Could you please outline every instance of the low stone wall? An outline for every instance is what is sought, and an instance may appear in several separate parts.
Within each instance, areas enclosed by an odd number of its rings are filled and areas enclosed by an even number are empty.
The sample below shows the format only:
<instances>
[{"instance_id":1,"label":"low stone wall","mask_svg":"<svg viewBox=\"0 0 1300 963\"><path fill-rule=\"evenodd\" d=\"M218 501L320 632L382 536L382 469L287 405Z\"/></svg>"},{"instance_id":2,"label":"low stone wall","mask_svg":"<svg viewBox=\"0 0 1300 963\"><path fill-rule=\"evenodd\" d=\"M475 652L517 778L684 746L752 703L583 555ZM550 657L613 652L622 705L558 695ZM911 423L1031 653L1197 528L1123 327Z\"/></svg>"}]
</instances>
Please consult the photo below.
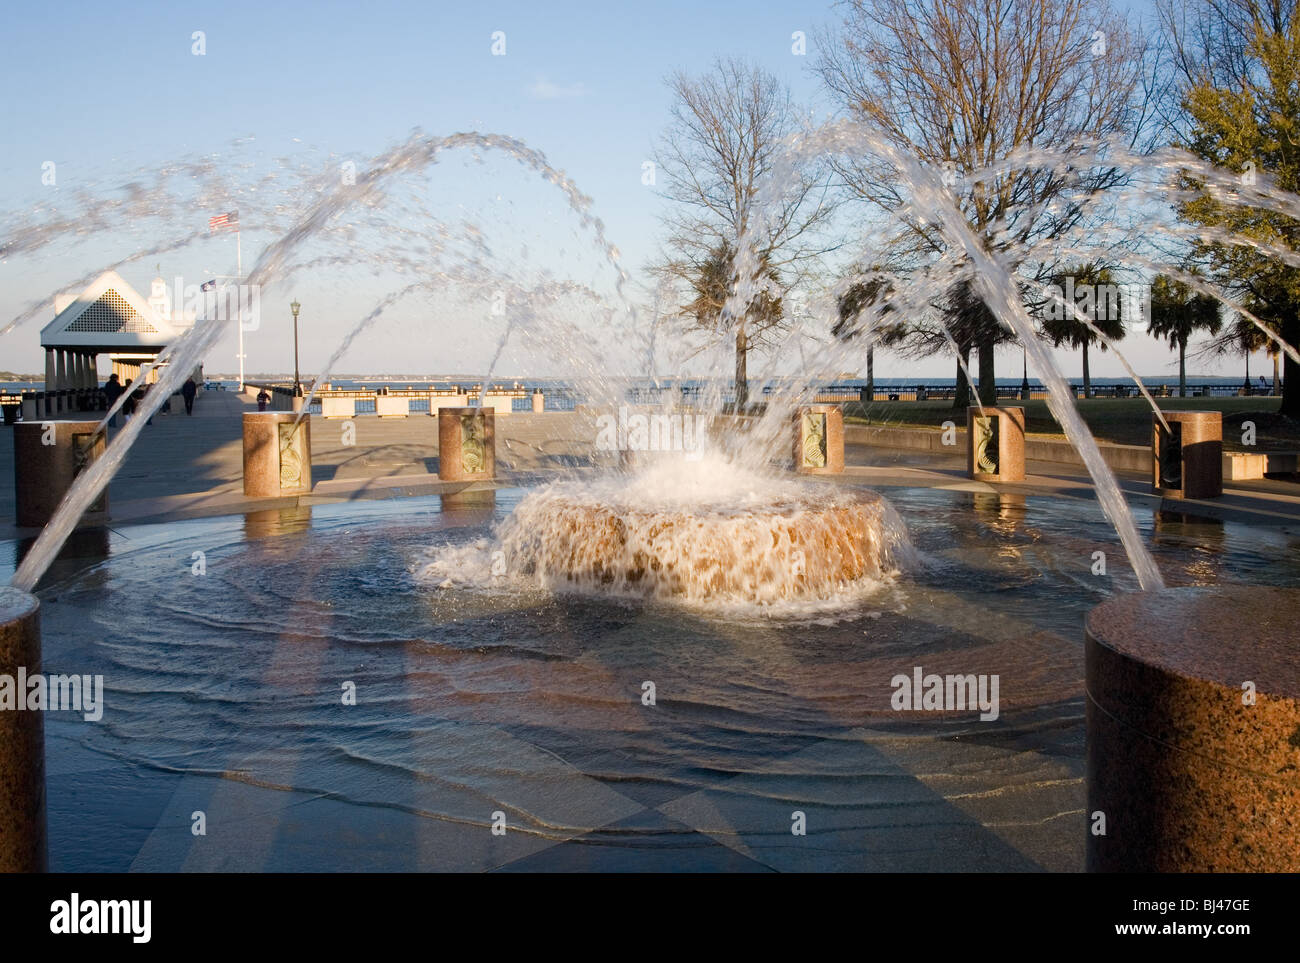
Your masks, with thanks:
<instances>
[{"instance_id":1,"label":"low stone wall","mask_svg":"<svg viewBox=\"0 0 1300 963\"><path fill-rule=\"evenodd\" d=\"M925 451L964 457L967 450L966 433L964 427L953 431L954 445L943 445L945 432L937 430L857 425L845 425L845 443L888 448ZM1084 462L1068 440L1026 438L1024 456L1027 461L1041 461L1082 466ZM1099 443L1104 460L1114 471L1149 472L1152 457L1150 448L1143 446L1130 446Z\"/></svg>"}]
</instances>

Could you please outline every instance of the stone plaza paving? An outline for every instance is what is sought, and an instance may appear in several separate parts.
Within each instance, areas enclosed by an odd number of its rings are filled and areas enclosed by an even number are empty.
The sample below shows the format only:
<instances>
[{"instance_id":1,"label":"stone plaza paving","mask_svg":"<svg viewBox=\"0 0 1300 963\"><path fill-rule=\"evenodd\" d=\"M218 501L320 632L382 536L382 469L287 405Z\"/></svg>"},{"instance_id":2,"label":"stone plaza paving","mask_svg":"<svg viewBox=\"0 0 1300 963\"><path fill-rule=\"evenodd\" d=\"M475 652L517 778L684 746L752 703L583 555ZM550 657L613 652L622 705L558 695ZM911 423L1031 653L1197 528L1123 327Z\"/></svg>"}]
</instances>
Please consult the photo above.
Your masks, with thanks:
<instances>
[{"instance_id":1,"label":"stone plaza paving","mask_svg":"<svg viewBox=\"0 0 1300 963\"><path fill-rule=\"evenodd\" d=\"M141 767L88 748L76 724L52 717L46 726L51 869L166 871L409 870L787 870L791 869L1077 871L1083 869L1085 830L1083 718L1081 647L1074 646L1053 664L1052 677L1036 680L1043 697L994 731L961 722L828 729L825 739L806 740L732 782L680 793L601 781L601 759L580 744L533 743L502 727L481 724L449 726L425 751L448 758L447 782L456 784L456 766L476 757L508 760L496 798L509 798L544 824L590 827L584 831L518 832L496 838L471 819L412 818L411 810L456 811L445 802L421 806L422 785L395 783L388 791L393 807L356 805L321 793L277 787L232 770L222 774ZM245 499L241 485L241 414L256 406L232 392L203 392L193 415L158 415L110 486L110 525L129 526L345 501L447 493L467 488L437 480L437 420L421 414L398 420L356 417L354 445L345 444L343 423L312 419L313 493L300 498ZM843 478L818 482L1091 498L1091 482L1073 466L1030 462L1025 483L994 486L966 479L964 456L868 447L849 434ZM499 486L530 483L587 463L594 429L581 413L519 413L497 420ZM1171 506L1183 511L1300 535L1300 489L1286 481L1230 482L1222 499ZM786 832L791 805L778 792L785 768L825 777L819 797L826 852L821 858ZM0 541L18 541L35 533L14 527L12 442L0 428ZM1146 477L1128 472L1119 479L1134 506L1159 507ZM954 632L989 613L968 611L955 602L948 617ZM214 813L206 838L189 833L191 814L198 810ZM1003 613L1005 635L1037 635ZM630 637L638 631L635 620L618 630Z\"/></svg>"}]
</instances>

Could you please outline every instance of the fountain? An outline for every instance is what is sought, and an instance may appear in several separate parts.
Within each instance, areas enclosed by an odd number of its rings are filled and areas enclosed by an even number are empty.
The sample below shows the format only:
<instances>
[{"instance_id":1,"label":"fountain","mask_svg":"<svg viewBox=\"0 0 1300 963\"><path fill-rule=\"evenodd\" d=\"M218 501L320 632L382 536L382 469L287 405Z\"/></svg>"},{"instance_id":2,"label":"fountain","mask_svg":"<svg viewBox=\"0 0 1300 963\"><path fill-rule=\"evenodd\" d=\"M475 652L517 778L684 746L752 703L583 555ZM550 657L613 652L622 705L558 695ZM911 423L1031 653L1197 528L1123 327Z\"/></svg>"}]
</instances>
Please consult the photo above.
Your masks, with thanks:
<instances>
[{"instance_id":1,"label":"fountain","mask_svg":"<svg viewBox=\"0 0 1300 963\"><path fill-rule=\"evenodd\" d=\"M815 474L837 474L842 472L844 467L843 413L838 405L816 405L800 407L795 415L794 448L793 457L795 469L798 473Z\"/></svg>"},{"instance_id":2,"label":"fountain","mask_svg":"<svg viewBox=\"0 0 1300 963\"><path fill-rule=\"evenodd\" d=\"M305 494L312 490L310 417L290 412L250 412L243 414L243 492L248 497L272 497Z\"/></svg>"},{"instance_id":3,"label":"fountain","mask_svg":"<svg viewBox=\"0 0 1300 963\"><path fill-rule=\"evenodd\" d=\"M1154 492L1168 497L1196 499L1221 497L1222 493L1222 413L1217 411L1166 411L1152 416L1152 488Z\"/></svg>"},{"instance_id":4,"label":"fountain","mask_svg":"<svg viewBox=\"0 0 1300 963\"><path fill-rule=\"evenodd\" d=\"M493 544L451 549L428 564L422 575L437 584L487 571L485 551L500 552L511 574L551 591L666 599L700 605L763 606L794 601L850 602L895 573L908 556L907 536L899 518L882 497L868 490L829 491L784 479L754 475L715 455L698 460L663 459L626 479L618 477L595 483L556 482L526 496L502 525Z\"/></svg>"},{"instance_id":5,"label":"fountain","mask_svg":"<svg viewBox=\"0 0 1300 963\"><path fill-rule=\"evenodd\" d=\"M1023 481L1025 476L1024 457L1025 417L1023 407L969 407L967 413L968 473L972 479L983 481Z\"/></svg>"},{"instance_id":6,"label":"fountain","mask_svg":"<svg viewBox=\"0 0 1300 963\"><path fill-rule=\"evenodd\" d=\"M1161 606L1183 604L1162 577L1202 578L1182 546L1149 545L1024 312L1013 272L979 245L953 210L939 177L861 128L835 124L790 145L788 164L828 151L877 151L893 162L915 198L910 214L931 218L959 254L898 290L902 311L960 280L972 280L995 314L1020 334L1049 387L1052 408L1094 479L1097 504L1046 495L1004 501L1002 495L894 482L877 492L845 472L843 410L816 403L817 389L855 347L819 342L795 383L776 386L762 410L726 415L723 378L707 378L696 415L654 405L645 418L690 417L693 443L651 452L620 441L612 469L591 459L539 486L497 469L497 411L484 403L491 370L475 404L437 407L440 480L481 485L439 497L352 505L310 504L310 394L299 412L245 416L245 494L303 496L305 516L261 512L238 530L227 522L178 523L178 544L203 546L212 575L172 584L164 549L105 560L94 577L54 565L62 541L103 490L146 420L138 416L79 474L56 516L17 566L0 639L0 667L38 663L31 592L48 569L62 587L46 632L115 679L119 724L86 737L99 751L189 772L237 772L249 786L304 787L325 797L414 813L420 852L448 852L427 824L483 828L498 810L525 830L509 841L525 855L632 817L646 804L712 838L738 839L780 864L769 839L788 830L791 798L831 825L889 765L921 773L943 764L937 751L880 739L865 759L862 734L895 724L887 681L921 668L959 678L1010 666L1001 715L1043 742L1073 705L1114 711L1114 682L1084 674L1077 631L1086 611L1115 591L1142 589ZM297 250L355 203L382 211L387 183L457 147L504 151L560 189L624 285L616 254L577 188L526 146L505 137L415 138L378 159L358 185L327 191L259 258L251 276L265 283L295 274ZM581 373L594 411L609 419L629 400L603 371L599 339L622 336L616 325L574 329L545 311L556 291L549 281L520 295L501 340L555 336ZM968 414L971 477L995 483L1024 478L1024 409L976 406ZM969 826L922 836L957 835L1008 868L1052 864L1052 849L1018 828L1000 829L996 846ZM500 285L475 262L387 296L349 334L314 382L325 384L350 343L403 297L440 284ZM160 404L219 334L218 324L200 324L177 346L146 407ZM964 752L966 779L976 780L997 750L961 736L979 731L978 715L946 714L936 725ZM999 787L970 783L949 795L908 797L949 828ZM151 614L112 606L117 593L143 589L179 630L152 651L140 647ZM38 759L6 760L28 779L19 799L0 802L0 819L36 820ZM756 291L751 249L761 215L738 247L740 280L724 311L732 318ZM1046 822L1063 811L1051 789L1065 780L1042 751L1043 776L1029 787ZM1127 626L1090 622L1088 658L1104 643L1141 666L1146 653L1117 639ZM1159 787L1098 783L1100 806L1132 810ZM1074 570L1100 546L1130 561L1103 584ZM319 692L349 683L366 695L342 724ZM556 755L583 772L581 791L554 793ZM1227 551L1224 572L1251 580L1265 570ZM465 866L492 866L502 857L466 841ZM328 736L287 747L305 717ZM572 453L575 461L603 450L596 430ZM784 187L778 172L757 205L764 212ZM1300 568L1288 562L1266 577L1300 580ZM814 323L828 329L828 311L792 331L792 344ZM269 640L270 652L248 646L250 625ZM552 412L543 421L583 426L583 419ZM1125 865L1113 848L1095 858L1111 868ZM1143 732L1159 737L1161 720L1142 717ZM855 777L849 790L838 789L841 764ZM1171 676L1196 670L1191 659L1168 667ZM34 849L10 865L37 868ZM1121 745L1098 728L1095 747ZM1063 160L1042 155L1018 159L1050 166ZM92 627L70 630L77 614Z\"/></svg>"},{"instance_id":7,"label":"fountain","mask_svg":"<svg viewBox=\"0 0 1300 963\"><path fill-rule=\"evenodd\" d=\"M490 480L496 477L495 462L495 423L496 411L490 407L443 407L438 409L439 460L438 477L444 481Z\"/></svg>"},{"instance_id":8,"label":"fountain","mask_svg":"<svg viewBox=\"0 0 1300 963\"><path fill-rule=\"evenodd\" d=\"M90 462L103 456L107 440L97 422L69 420L36 420L15 424L14 429L15 464L23 465L23 471L15 479L16 520L19 525L33 527L43 526L52 519L76 478ZM82 515L82 524L102 523L108 516L107 494L103 493Z\"/></svg>"}]
</instances>

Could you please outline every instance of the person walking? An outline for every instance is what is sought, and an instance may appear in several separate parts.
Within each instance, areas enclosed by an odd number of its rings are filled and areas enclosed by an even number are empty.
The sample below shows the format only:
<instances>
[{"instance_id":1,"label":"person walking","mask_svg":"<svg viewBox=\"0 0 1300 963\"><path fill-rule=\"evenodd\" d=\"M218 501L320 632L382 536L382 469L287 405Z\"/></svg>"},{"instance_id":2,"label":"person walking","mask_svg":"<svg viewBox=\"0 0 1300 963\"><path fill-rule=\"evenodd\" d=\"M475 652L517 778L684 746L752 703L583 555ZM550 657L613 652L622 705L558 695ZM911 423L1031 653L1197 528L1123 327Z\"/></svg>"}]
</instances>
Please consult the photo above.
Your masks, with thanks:
<instances>
[{"instance_id":1,"label":"person walking","mask_svg":"<svg viewBox=\"0 0 1300 963\"><path fill-rule=\"evenodd\" d=\"M133 379L127 379L122 390L128 395L121 408L124 418L124 423L128 423L135 414L138 398L136 391L132 389Z\"/></svg>"},{"instance_id":2,"label":"person walking","mask_svg":"<svg viewBox=\"0 0 1300 963\"><path fill-rule=\"evenodd\" d=\"M267 410L267 406L271 399L271 396L267 393L265 389L261 389L256 398L259 412L263 412Z\"/></svg>"},{"instance_id":3,"label":"person walking","mask_svg":"<svg viewBox=\"0 0 1300 963\"><path fill-rule=\"evenodd\" d=\"M117 373L112 373L104 385L103 391L106 403L106 410L111 410L124 390ZM115 412L108 422L109 427L117 428L117 417Z\"/></svg>"},{"instance_id":4,"label":"person walking","mask_svg":"<svg viewBox=\"0 0 1300 963\"><path fill-rule=\"evenodd\" d=\"M147 395L154 386L150 383L145 383L138 389L137 400L139 404L147 404ZM150 415L146 421L147 426L152 426L152 415Z\"/></svg>"},{"instance_id":5,"label":"person walking","mask_svg":"<svg viewBox=\"0 0 1300 963\"><path fill-rule=\"evenodd\" d=\"M183 397L187 415L192 415L194 402L197 390L197 387L192 377L186 380L181 390Z\"/></svg>"}]
</instances>

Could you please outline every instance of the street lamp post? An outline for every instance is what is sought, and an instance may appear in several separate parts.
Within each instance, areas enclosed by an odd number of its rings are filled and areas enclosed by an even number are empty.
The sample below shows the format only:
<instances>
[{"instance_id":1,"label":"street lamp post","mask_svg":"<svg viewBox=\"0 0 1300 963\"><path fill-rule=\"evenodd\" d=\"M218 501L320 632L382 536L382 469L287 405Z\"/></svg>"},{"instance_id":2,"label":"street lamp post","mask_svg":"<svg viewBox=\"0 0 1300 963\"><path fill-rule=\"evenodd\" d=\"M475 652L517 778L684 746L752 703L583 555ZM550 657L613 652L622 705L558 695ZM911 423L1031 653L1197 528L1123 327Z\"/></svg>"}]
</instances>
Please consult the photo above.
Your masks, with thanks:
<instances>
[{"instance_id":1,"label":"street lamp post","mask_svg":"<svg viewBox=\"0 0 1300 963\"><path fill-rule=\"evenodd\" d=\"M298 318L301 305L296 298L292 301L290 306L294 322L294 344L295 364L294 387L294 397L301 397L303 393L300 380L299 365L298 336Z\"/></svg>"},{"instance_id":2,"label":"street lamp post","mask_svg":"<svg viewBox=\"0 0 1300 963\"><path fill-rule=\"evenodd\" d=\"M1030 388L1027 376L1027 349L1022 345L1022 358L1023 370L1021 390L1021 396L1022 400L1029 400L1030 394Z\"/></svg>"}]
</instances>

